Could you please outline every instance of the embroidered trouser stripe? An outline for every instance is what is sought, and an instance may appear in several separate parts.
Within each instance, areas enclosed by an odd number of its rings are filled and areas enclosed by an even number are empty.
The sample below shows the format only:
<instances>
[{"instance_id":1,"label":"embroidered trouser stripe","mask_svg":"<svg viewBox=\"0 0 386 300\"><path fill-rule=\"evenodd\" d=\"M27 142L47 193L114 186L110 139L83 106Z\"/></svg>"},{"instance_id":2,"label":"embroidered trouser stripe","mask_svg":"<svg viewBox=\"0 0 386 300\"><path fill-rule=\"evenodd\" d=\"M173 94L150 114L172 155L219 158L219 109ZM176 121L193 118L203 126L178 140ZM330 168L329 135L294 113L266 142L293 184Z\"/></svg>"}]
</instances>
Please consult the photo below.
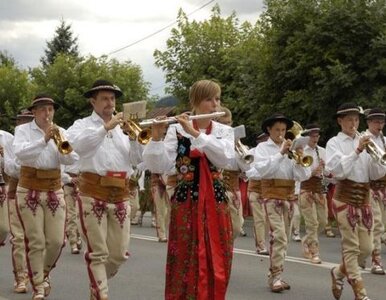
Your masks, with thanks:
<instances>
[{"instance_id":1,"label":"embroidered trouser stripe","mask_svg":"<svg viewBox=\"0 0 386 300\"><path fill-rule=\"evenodd\" d=\"M62 189L54 192L40 192L19 187L17 188L17 208L19 217L21 221L25 237L25 244L28 269L31 282L35 291L42 292L44 275L48 275L56 263L60 256L64 244L66 208Z\"/></svg>"},{"instance_id":2,"label":"embroidered trouser stripe","mask_svg":"<svg viewBox=\"0 0 386 300\"><path fill-rule=\"evenodd\" d=\"M80 219L83 238L87 244L87 248L85 256L92 291L95 297L99 299L108 295L108 287L107 280L116 274L120 266L127 260L129 255L128 251L130 230L130 206L128 201L113 204L96 200L90 197L80 196L79 207Z\"/></svg>"}]
</instances>

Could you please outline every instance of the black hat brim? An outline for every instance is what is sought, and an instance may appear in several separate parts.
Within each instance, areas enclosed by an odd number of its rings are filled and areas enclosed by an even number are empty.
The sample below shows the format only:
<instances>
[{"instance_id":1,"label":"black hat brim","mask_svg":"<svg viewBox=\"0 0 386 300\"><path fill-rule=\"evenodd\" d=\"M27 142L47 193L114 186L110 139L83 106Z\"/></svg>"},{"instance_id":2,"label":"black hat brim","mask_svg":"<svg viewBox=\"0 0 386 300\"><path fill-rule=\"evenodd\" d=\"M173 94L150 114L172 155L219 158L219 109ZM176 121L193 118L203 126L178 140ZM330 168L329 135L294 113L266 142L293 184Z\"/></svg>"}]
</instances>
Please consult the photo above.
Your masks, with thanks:
<instances>
[{"instance_id":1,"label":"black hat brim","mask_svg":"<svg viewBox=\"0 0 386 300\"><path fill-rule=\"evenodd\" d=\"M33 111L31 110L37 107L37 106L44 105L53 105L54 109L57 110L62 106L57 103L53 103L48 101L44 102L42 101L28 107L26 108L31 111Z\"/></svg>"},{"instance_id":2,"label":"black hat brim","mask_svg":"<svg viewBox=\"0 0 386 300\"><path fill-rule=\"evenodd\" d=\"M287 130L290 129L293 125L294 124L293 121L283 116L284 117L279 116L281 117L271 117L264 120L261 128L264 133L269 134L268 129L268 127L271 127L274 123L279 122L281 122L286 123L287 129Z\"/></svg>"},{"instance_id":3,"label":"black hat brim","mask_svg":"<svg viewBox=\"0 0 386 300\"><path fill-rule=\"evenodd\" d=\"M83 94L84 97L90 99L88 98L92 98L92 97L95 92L102 91L109 91L114 93L116 98L118 98L122 96L123 95L122 91L119 90L114 88L115 87L111 87L111 89L105 87L98 89L99 88L94 88L87 91Z\"/></svg>"}]
</instances>

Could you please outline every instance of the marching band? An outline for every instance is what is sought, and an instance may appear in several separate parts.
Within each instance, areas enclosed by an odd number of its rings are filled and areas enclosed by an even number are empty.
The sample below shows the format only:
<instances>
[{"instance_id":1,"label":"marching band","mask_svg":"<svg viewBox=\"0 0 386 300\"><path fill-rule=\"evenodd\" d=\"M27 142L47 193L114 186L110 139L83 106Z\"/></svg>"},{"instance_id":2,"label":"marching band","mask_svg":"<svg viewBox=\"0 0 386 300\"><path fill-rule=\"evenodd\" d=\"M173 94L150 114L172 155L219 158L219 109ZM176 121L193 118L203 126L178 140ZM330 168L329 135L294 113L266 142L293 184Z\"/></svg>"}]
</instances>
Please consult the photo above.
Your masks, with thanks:
<instances>
[{"instance_id":1,"label":"marching band","mask_svg":"<svg viewBox=\"0 0 386 300\"><path fill-rule=\"evenodd\" d=\"M54 115L59 106L50 95L40 94L35 97L28 108L16 115L15 136L0 129L0 244L4 244L9 232L11 242L15 293L27 293L30 285L33 300L47 299L52 291L51 274L67 240L72 254L79 254L82 248L89 278L90 300L109 300L108 280L112 278L129 256L130 226L139 223L135 220L139 206L139 185L144 186L143 180L150 180L151 194L154 204L155 225L159 243L168 242L167 251L165 299L225 299L232 268L233 241L239 236L245 235L240 178L248 178L248 197L253 223L253 232L256 254L269 256L268 287L273 293L282 293L291 289L288 277L284 280L284 263L292 228L299 229L294 214L297 207L304 220L305 236L295 238L301 243L303 256L313 264L322 264L319 235L324 229L331 238L334 234L329 226L332 213L342 238L342 263L330 270L332 296L337 300L341 298L346 280L351 287L356 300L369 300L360 271L371 259L371 274L385 275L381 257L381 245L385 241L386 205L386 142L382 132L385 123L386 112L379 108L371 108L364 113L368 129L363 133L357 132L363 111L355 103L345 103L338 107L335 117L341 131L329 140L325 149L317 144L323 129L314 121L303 128L295 121L281 113L275 113L264 120L254 148L248 149L241 142L236 128L232 128L232 113L221 105L221 88L215 81L199 80L191 86L189 96L192 114L184 113L174 117L161 117L137 123L116 112L116 99L124 95L118 87L107 80L97 80L84 95L94 109L89 117L77 120L66 130L53 123Z\"/></svg>"}]
</instances>

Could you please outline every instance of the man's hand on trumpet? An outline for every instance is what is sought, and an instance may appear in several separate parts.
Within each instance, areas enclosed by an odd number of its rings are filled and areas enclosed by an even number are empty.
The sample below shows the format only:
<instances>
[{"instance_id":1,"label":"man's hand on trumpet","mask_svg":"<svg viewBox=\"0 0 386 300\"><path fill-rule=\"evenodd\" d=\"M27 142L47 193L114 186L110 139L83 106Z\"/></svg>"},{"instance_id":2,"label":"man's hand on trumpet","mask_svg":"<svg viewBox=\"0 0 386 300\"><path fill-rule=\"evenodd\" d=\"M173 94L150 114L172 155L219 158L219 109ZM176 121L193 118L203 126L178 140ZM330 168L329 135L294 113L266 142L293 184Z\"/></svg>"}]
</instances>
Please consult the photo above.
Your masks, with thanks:
<instances>
[{"instance_id":1,"label":"man's hand on trumpet","mask_svg":"<svg viewBox=\"0 0 386 300\"><path fill-rule=\"evenodd\" d=\"M118 125L122 124L124 122L123 117L123 113L121 112L119 112L111 117L110 121L106 122L104 125L105 130L108 131L113 129Z\"/></svg>"},{"instance_id":2,"label":"man's hand on trumpet","mask_svg":"<svg viewBox=\"0 0 386 300\"><path fill-rule=\"evenodd\" d=\"M280 154L281 153L283 155L288 154L289 150L292 145L292 141L288 139L286 140L284 140L281 146Z\"/></svg>"},{"instance_id":3,"label":"man's hand on trumpet","mask_svg":"<svg viewBox=\"0 0 386 300\"><path fill-rule=\"evenodd\" d=\"M360 153L361 152L366 148L366 146L370 141L370 136L368 135L361 135L359 139L359 143L357 149Z\"/></svg>"},{"instance_id":4,"label":"man's hand on trumpet","mask_svg":"<svg viewBox=\"0 0 386 300\"><path fill-rule=\"evenodd\" d=\"M54 133L54 130L55 126L51 121L50 125L47 126L45 130L45 134L44 138L46 143L48 143L48 141L53 137Z\"/></svg>"}]
</instances>

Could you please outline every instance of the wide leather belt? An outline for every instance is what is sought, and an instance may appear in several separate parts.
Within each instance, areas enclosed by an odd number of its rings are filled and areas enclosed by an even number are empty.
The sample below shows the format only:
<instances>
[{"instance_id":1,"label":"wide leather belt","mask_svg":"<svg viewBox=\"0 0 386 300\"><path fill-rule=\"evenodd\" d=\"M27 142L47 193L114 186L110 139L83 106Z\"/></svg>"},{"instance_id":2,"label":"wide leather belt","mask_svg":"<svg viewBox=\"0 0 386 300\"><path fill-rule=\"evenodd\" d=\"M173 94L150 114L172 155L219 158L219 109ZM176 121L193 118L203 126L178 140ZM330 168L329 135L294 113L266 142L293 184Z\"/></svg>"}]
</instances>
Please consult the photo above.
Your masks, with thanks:
<instances>
[{"instance_id":1,"label":"wide leather belt","mask_svg":"<svg viewBox=\"0 0 386 300\"><path fill-rule=\"evenodd\" d=\"M223 170L222 174L224 182L226 187L232 190L239 190L239 178L240 172L238 171L227 170Z\"/></svg>"},{"instance_id":2,"label":"wide leather belt","mask_svg":"<svg viewBox=\"0 0 386 300\"><path fill-rule=\"evenodd\" d=\"M322 183L322 179L320 177L312 176L311 178L305 181L301 182L301 190L304 190L309 192L318 193L322 193L323 189Z\"/></svg>"},{"instance_id":3,"label":"wide leather belt","mask_svg":"<svg viewBox=\"0 0 386 300\"><path fill-rule=\"evenodd\" d=\"M369 195L370 183L360 183L346 179L347 180L339 180L336 185L334 197L338 201L346 203L355 207L361 207L369 204Z\"/></svg>"},{"instance_id":4,"label":"wide leather belt","mask_svg":"<svg viewBox=\"0 0 386 300\"><path fill-rule=\"evenodd\" d=\"M261 182L261 195L263 199L268 199L289 200L291 201L296 200L295 194L294 196L295 190L295 180L279 179L262 179Z\"/></svg>"},{"instance_id":5,"label":"wide leather belt","mask_svg":"<svg viewBox=\"0 0 386 300\"><path fill-rule=\"evenodd\" d=\"M43 170L25 166L21 166L19 183L19 186L27 189L43 191L55 191L61 189L61 173L60 169Z\"/></svg>"},{"instance_id":6,"label":"wide leather belt","mask_svg":"<svg viewBox=\"0 0 386 300\"><path fill-rule=\"evenodd\" d=\"M248 191L251 192L255 192L259 194L261 194L261 180L256 180L250 179L248 185Z\"/></svg>"},{"instance_id":7,"label":"wide leather belt","mask_svg":"<svg viewBox=\"0 0 386 300\"><path fill-rule=\"evenodd\" d=\"M386 176L385 176L380 179L372 181L370 181L370 188L373 190L378 190L386 188Z\"/></svg>"},{"instance_id":8,"label":"wide leather belt","mask_svg":"<svg viewBox=\"0 0 386 300\"><path fill-rule=\"evenodd\" d=\"M111 203L121 202L126 200L129 196L129 180L125 179L105 176L101 176L97 174L88 172L81 172L79 179L79 190L81 194L103 201Z\"/></svg>"}]
</instances>

